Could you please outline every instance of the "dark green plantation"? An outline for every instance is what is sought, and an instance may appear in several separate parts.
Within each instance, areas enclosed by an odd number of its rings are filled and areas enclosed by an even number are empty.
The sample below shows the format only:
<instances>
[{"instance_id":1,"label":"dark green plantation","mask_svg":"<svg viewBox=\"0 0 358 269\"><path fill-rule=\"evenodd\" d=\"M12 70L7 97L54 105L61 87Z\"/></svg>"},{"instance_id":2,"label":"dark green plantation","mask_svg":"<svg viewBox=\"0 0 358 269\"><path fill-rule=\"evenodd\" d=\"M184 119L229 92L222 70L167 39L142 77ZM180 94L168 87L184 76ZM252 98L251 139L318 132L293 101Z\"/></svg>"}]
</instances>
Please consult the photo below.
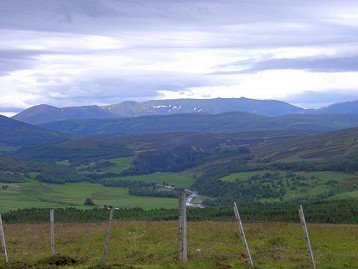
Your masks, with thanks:
<instances>
[{"instance_id":1,"label":"dark green plantation","mask_svg":"<svg viewBox=\"0 0 358 269\"><path fill-rule=\"evenodd\" d=\"M337 224L341 223L358 224L358 200L347 200L333 201L307 202L302 203L305 210L305 216L307 220L312 223L332 223ZM239 204L240 212L242 219L246 222L299 222L299 218L297 212L297 203L288 203L283 204L281 203L263 203ZM177 209L166 209L162 208L146 210L136 207L134 208L120 208L115 211L114 218L120 220L136 220L153 221L166 220L178 220L178 214ZM55 210L56 214L56 222L64 223L73 222L83 222L106 221L108 218L108 209L99 208L87 209L83 210L74 208L60 208ZM223 221L234 220L234 214L232 206L216 206L218 207L196 208L188 208L187 215L189 221ZM3 214L3 220L7 223L44 223L48 222L49 209L30 208L7 212Z\"/></svg>"}]
</instances>

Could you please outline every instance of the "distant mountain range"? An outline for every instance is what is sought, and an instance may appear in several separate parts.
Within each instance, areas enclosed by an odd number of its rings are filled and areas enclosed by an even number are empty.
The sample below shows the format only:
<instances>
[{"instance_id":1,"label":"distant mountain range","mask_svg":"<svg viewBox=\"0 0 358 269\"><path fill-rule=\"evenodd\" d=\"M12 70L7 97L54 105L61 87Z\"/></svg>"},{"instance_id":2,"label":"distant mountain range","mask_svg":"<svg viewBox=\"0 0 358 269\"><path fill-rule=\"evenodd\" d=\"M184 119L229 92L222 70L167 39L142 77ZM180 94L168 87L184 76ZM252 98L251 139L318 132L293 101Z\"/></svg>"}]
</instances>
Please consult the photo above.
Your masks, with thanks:
<instances>
[{"instance_id":1,"label":"distant mountain range","mask_svg":"<svg viewBox=\"0 0 358 269\"><path fill-rule=\"evenodd\" d=\"M336 113L341 114L354 113L358 113L358 101L339 103L318 109L304 109L281 101L271 100L259 100L244 98L218 98L214 99L184 99L162 100L155 100L143 102L138 102L128 101L117 104L105 106L95 106L64 107L62 108L46 105L38 105L25 110L14 116L13 119L33 124L40 124L71 119L104 119L130 117L138 117L148 115L166 115L186 113L202 113L213 114L229 112L246 112L258 115L273 117L290 114L331 114Z\"/></svg>"},{"instance_id":2,"label":"distant mountain range","mask_svg":"<svg viewBox=\"0 0 358 269\"><path fill-rule=\"evenodd\" d=\"M139 103L137 102L128 101L117 104L102 107L98 106L67 107L59 108L47 105L40 105L29 108L18 114L13 117L14 119L33 124L39 124L70 119L99 119L112 118L135 117L150 115L165 115L185 113L205 113L212 114L238 111L251 113L266 116L277 116L287 114L296 114L303 113L303 109L284 102L271 100L256 100L244 98L233 98L229 99L219 98L214 99L186 99L164 100L156 100Z\"/></svg>"},{"instance_id":3,"label":"distant mountain range","mask_svg":"<svg viewBox=\"0 0 358 269\"><path fill-rule=\"evenodd\" d=\"M125 136L174 132L228 133L248 131L287 130L302 130L323 132L355 127L358 127L358 101L335 104L324 108L306 110L283 102L270 100L265 101L242 98L236 99L228 99L219 98L206 100L188 99L147 101L143 103L127 102L104 107L94 106L59 108L46 105L40 105L28 109L11 118L0 116L0 150L5 147L18 147L36 145L64 140L76 136ZM242 112L236 110L245 110L251 112Z\"/></svg>"}]
</instances>

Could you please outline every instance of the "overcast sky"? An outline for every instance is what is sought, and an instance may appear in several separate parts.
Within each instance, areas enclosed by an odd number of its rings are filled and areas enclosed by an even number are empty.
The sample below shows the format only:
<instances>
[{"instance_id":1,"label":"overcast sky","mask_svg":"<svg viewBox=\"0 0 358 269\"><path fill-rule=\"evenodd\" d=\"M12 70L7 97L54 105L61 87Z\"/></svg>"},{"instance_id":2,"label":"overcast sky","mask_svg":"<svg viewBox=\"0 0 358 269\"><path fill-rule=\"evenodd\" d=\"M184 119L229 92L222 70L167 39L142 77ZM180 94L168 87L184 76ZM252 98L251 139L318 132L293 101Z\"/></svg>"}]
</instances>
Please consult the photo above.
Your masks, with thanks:
<instances>
[{"instance_id":1,"label":"overcast sky","mask_svg":"<svg viewBox=\"0 0 358 269\"><path fill-rule=\"evenodd\" d=\"M236 97L283 100L303 107L318 107L332 103L358 99L358 0L352 0L144 0L0 0L0 113L14 113L35 105L44 103L60 107L66 106L115 104L127 100L142 101L154 99Z\"/></svg>"}]
</instances>

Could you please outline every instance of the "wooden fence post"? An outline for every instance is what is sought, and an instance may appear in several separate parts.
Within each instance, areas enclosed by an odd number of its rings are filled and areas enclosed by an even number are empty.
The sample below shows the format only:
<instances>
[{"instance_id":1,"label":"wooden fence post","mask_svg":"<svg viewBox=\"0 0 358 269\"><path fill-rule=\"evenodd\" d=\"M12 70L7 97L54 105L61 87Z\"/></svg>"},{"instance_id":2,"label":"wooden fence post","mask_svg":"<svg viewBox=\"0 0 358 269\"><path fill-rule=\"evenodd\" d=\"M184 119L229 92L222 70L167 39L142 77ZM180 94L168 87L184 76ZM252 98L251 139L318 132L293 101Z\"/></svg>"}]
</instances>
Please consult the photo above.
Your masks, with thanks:
<instances>
[{"instance_id":1,"label":"wooden fence post","mask_svg":"<svg viewBox=\"0 0 358 269\"><path fill-rule=\"evenodd\" d=\"M104 252L102 260L103 264L104 263L106 262L108 250L110 234L111 230L111 226L113 218L114 211L114 207L111 207L110 211L109 222L108 224L106 238Z\"/></svg>"},{"instance_id":2,"label":"wooden fence post","mask_svg":"<svg viewBox=\"0 0 358 269\"><path fill-rule=\"evenodd\" d=\"M314 258L312 250L308 233L307 227L303 210L302 206L301 204L298 210L302 226L304 233L304 235L306 243L308 253L311 266L312 269L316 269L315 264Z\"/></svg>"},{"instance_id":3,"label":"wooden fence post","mask_svg":"<svg viewBox=\"0 0 358 269\"><path fill-rule=\"evenodd\" d=\"M187 252L187 224L186 203L186 194L186 192L179 193L179 260L183 262L187 262L188 261Z\"/></svg>"},{"instance_id":4,"label":"wooden fence post","mask_svg":"<svg viewBox=\"0 0 358 269\"><path fill-rule=\"evenodd\" d=\"M250 266L253 267L253 263L250 252L249 247L247 242L245 233L243 227L242 223L237 206L236 202L234 202L233 205L233 207L235 215L237 225L240 232L241 237L243 244L244 245L247 257L247 261Z\"/></svg>"},{"instance_id":5,"label":"wooden fence post","mask_svg":"<svg viewBox=\"0 0 358 269\"><path fill-rule=\"evenodd\" d=\"M1 213L0 216L0 234L2 243L2 247L4 254L6 264L7 263L10 261L8 261L7 248L6 250L5 236L3 228Z\"/></svg>"},{"instance_id":6,"label":"wooden fence post","mask_svg":"<svg viewBox=\"0 0 358 269\"><path fill-rule=\"evenodd\" d=\"M50 233L51 249L51 255L54 256L55 254L55 250L54 233L54 209L50 209Z\"/></svg>"}]
</instances>

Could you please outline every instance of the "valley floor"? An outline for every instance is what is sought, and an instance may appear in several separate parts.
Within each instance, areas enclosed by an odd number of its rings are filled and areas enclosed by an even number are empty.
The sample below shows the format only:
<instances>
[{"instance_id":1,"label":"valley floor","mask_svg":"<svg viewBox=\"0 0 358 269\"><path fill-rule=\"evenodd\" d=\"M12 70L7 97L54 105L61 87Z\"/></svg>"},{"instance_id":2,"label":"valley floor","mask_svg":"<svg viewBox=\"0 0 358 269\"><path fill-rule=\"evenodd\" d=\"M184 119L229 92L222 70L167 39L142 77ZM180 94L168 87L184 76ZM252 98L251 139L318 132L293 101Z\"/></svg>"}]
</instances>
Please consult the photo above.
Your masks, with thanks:
<instances>
[{"instance_id":1,"label":"valley floor","mask_svg":"<svg viewBox=\"0 0 358 269\"><path fill-rule=\"evenodd\" d=\"M189 263L181 264L178 260L178 223L174 221L113 221L106 266L100 264L104 250L107 222L81 223L63 223L55 224L55 252L72 257L74 264L61 266L61 268L154 268L172 269L181 268L221 268L250 268L246 262L245 253L236 224L232 221L213 220L192 222L188 222L188 241ZM309 262L302 229L299 224L289 223L244 223L245 229L255 268L286 268L309 268ZM317 268L358 268L358 225L311 224L307 223ZM4 224L7 247L10 263L8 268L54 268L49 265L50 249L49 224ZM0 256L0 268L7 268L4 263L3 256Z\"/></svg>"}]
</instances>

